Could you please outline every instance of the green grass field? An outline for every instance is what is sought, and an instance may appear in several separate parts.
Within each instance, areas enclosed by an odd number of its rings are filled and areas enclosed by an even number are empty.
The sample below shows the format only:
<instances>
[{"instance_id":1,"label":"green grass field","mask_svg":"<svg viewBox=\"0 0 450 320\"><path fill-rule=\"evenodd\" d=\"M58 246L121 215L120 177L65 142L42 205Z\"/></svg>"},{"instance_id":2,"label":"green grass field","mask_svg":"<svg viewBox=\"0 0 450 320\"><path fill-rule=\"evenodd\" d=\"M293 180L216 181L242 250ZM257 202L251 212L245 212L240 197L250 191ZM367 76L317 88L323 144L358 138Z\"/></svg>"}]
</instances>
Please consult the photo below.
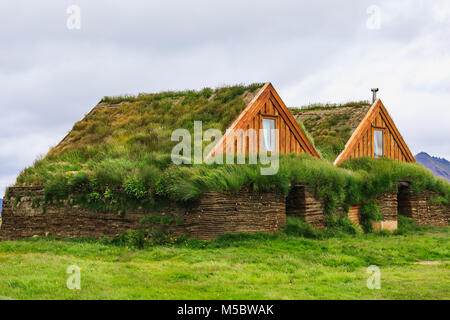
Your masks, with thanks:
<instances>
[{"instance_id":1,"label":"green grass field","mask_svg":"<svg viewBox=\"0 0 450 320\"><path fill-rule=\"evenodd\" d=\"M429 227L413 234L401 235L370 234L354 236L342 235L319 240L288 236L284 234L229 237L205 244L205 248L190 248L191 242L176 246L158 246L141 250L93 241L42 239L0 242L0 296L18 299L450 299L450 246L449 241L450 227L436 228ZM71 264L81 267L81 290L68 290L66 284L69 275L65 271ZM381 289L369 290L365 284L369 276L366 272L369 265L378 265L381 271Z\"/></svg>"}]
</instances>

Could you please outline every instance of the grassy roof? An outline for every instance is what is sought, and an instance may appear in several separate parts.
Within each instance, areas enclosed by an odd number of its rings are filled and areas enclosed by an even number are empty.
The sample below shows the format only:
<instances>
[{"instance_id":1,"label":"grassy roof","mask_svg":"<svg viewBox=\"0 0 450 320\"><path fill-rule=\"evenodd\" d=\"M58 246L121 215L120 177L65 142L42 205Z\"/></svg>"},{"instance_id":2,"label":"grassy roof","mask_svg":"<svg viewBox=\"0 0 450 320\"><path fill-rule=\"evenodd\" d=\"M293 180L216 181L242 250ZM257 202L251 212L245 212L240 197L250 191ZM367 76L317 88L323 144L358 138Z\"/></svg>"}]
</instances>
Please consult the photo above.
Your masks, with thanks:
<instances>
[{"instance_id":1,"label":"grassy roof","mask_svg":"<svg viewBox=\"0 0 450 320\"><path fill-rule=\"evenodd\" d=\"M319 150L324 158L333 162L343 150L346 143L349 139L372 105L366 101L360 102L350 102L342 105L328 104L323 105L319 104L315 104L300 108L289 108L295 119L303 124L305 128L314 140L315 147Z\"/></svg>"},{"instance_id":2,"label":"grassy roof","mask_svg":"<svg viewBox=\"0 0 450 320\"><path fill-rule=\"evenodd\" d=\"M127 147L145 147L153 151L164 152L170 152L174 144L170 139L171 134L174 129L180 128L189 129L192 133L194 120L203 120L203 130L214 128L224 131L243 110L258 92L263 85L258 83L247 86L232 86L213 89L206 88L200 91L183 91L175 92L171 91L154 94L140 94L136 96L105 97L80 121L75 124L69 134L54 148L50 151L47 157L54 157L71 150L101 145L116 145Z\"/></svg>"}]
</instances>

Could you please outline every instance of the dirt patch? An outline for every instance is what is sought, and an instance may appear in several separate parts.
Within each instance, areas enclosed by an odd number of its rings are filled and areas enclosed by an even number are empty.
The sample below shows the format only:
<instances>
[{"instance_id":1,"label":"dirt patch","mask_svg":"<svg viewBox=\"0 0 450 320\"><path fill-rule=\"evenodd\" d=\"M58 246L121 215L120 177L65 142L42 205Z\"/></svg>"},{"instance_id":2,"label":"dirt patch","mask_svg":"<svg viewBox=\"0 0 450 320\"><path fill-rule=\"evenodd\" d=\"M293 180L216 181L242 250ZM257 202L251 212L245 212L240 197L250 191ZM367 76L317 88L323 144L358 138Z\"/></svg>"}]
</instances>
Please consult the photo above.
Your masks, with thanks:
<instances>
[{"instance_id":1,"label":"dirt patch","mask_svg":"<svg viewBox=\"0 0 450 320\"><path fill-rule=\"evenodd\" d=\"M446 264L450 263L450 261L423 261L419 262L415 262L414 264L423 265L437 265Z\"/></svg>"}]
</instances>

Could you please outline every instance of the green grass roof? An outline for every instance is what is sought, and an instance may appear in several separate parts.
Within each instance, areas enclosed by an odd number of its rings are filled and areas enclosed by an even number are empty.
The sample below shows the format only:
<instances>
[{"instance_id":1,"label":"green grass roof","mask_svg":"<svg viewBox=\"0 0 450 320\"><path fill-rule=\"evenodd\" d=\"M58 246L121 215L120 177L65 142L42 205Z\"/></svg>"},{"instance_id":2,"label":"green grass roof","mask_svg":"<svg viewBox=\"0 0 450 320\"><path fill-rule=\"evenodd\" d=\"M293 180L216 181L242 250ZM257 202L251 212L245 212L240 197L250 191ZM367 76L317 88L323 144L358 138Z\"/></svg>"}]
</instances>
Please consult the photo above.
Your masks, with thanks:
<instances>
[{"instance_id":1,"label":"green grass roof","mask_svg":"<svg viewBox=\"0 0 450 320\"><path fill-rule=\"evenodd\" d=\"M360 102L352 102L340 105L336 105L328 104L324 105L316 104L300 108L289 108L297 121L302 123L307 131L313 138L315 146L321 153L324 158L333 162L343 150L347 142L372 105L365 101Z\"/></svg>"},{"instance_id":2,"label":"green grass roof","mask_svg":"<svg viewBox=\"0 0 450 320\"><path fill-rule=\"evenodd\" d=\"M136 96L105 97L80 121L75 124L69 134L54 148L49 152L48 157L60 155L70 150L112 144L129 148L138 147L144 147L154 151L169 153L175 143L169 140L173 129L183 128L192 131L195 119L203 121L203 130L214 128L224 131L226 130L258 92L263 85L258 83L246 86L241 85L218 88L214 90L207 88L200 91L183 91L175 92L171 91L154 94L140 94Z\"/></svg>"}]
</instances>

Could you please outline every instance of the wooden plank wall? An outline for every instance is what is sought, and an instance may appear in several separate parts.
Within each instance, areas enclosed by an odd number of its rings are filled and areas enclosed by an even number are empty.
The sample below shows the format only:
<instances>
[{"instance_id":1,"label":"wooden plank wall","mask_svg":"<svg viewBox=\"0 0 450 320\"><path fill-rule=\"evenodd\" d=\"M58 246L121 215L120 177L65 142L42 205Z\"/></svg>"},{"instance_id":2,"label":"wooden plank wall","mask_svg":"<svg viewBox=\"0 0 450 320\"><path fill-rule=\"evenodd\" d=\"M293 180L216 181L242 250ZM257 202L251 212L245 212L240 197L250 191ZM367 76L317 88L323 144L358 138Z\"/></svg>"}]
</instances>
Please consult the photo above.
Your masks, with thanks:
<instances>
[{"instance_id":1,"label":"wooden plank wall","mask_svg":"<svg viewBox=\"0 0 450 320\"><path fill-rule=\"evenodd\" d=\"M360 225L360 210L361 206L359 205L357 206L351 206L349 209L348 217L350 221L357 225Z\"/></svg>"},{"instance_id":2,"label":"wooden plank wall","mask_svg":"<svg viewBox=\"0 0 450 320\"><path fill-rule=\"evenodd\" d=\"M287 121L289 121L286 116L281 110L282 110L274 96L270 93L266 99L261 105L245 115L236 128L236 131L240 129L245 131L249 129L254 129L256 132L256 140L251 147L249 144L249 137L240 136L234 137L234 143L229 145L224 144L223 148L225 152L232 152L234 147L234 152L241 154L245 148L245 153L256 153L259 149L260 140L259 131L262 127L262 119L265 117L276 119L276 127L279 131L279 153L298 153L307 152L303 145L297 138Z\"/></svg>"},{"instance_id":3,"label":"wooden plank wall","mask_svg":"<svg viewBox=\"0 0 450 320\"><path fill-rule=\"evenodd\" d=\"M353 145L353 149L347 158L368 157L374 157L374 130L384 130L384 153L385 157L404 162L408 162L407 152L401 147L391 130L391 128L385 116L380 110L368 128L363 132L361 138Z\"/></svg>"}]
</instances>

